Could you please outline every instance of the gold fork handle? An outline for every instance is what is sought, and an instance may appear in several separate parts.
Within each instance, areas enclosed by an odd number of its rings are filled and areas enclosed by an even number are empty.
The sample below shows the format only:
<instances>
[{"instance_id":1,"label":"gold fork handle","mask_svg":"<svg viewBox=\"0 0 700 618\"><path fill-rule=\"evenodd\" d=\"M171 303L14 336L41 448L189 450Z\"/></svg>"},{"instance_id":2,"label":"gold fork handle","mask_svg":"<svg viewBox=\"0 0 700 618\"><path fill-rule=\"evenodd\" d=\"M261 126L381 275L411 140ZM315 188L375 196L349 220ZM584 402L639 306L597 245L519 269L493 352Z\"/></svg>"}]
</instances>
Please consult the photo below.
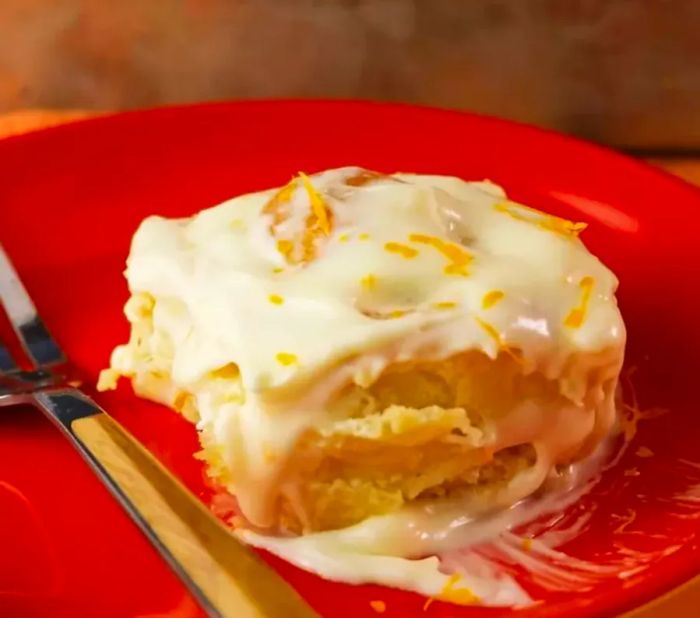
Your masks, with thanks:
<instances>
[{"instance_id":1,"label":"gold fork handle","mask_svg":"<svg viewBox=\"0 0 700 618\"><path fill-rule=\"evenodd\" d=\"M208 614L226 618L311 617L316 615L291 587L237 539L125 429L78 390L67 389L58 392L40 393L36 396L37 401L77 444L82 454L103 479L114 494L198 598Z\"/></svg>"}]
</instances>

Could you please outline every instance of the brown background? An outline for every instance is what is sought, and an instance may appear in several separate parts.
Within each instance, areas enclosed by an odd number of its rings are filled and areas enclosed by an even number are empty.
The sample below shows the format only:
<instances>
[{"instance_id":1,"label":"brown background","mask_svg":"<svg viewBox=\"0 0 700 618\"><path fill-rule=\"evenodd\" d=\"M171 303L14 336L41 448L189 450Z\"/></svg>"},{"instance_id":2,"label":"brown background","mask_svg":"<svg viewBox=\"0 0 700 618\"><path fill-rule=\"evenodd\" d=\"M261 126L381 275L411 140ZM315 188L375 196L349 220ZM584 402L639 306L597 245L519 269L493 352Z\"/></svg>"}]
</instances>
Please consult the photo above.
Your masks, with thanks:
<instances>
[{"instance_id":1,"label":"brown background","mask_svg":"<svg viewBox=\"0 0 700 618\"><path fill-rule=\"evenodd\" d=\"M120 109L199 100L271 97L360 97L406 101L473 110L531 122L618 146L649 150L700 150L700 0L14 0L0 0L0 112L28 108Z\"/></svg>"}]
</instances>

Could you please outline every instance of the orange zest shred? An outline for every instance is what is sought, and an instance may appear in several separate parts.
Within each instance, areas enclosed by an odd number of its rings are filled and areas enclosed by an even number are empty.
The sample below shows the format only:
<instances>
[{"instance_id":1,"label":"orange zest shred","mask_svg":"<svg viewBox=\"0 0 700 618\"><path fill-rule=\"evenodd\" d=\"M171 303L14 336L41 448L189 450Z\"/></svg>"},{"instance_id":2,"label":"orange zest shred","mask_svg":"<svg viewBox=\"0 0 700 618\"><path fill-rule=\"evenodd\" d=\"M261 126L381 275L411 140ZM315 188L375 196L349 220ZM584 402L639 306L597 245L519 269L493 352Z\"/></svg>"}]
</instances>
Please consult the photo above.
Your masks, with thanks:
<instances>
[{"instance_id":1,"label":"orange zest shred","mask_svg":"<svg viewBox=\"0 0 700 618\"><path fill-rule=\"evenodd\" d=\"M456 308L457 304L456 302L446 301L442 302L437 302L432 305L436 309L443 310L447 310L451 309Z\"/></svg>"},{"instance_id":2,"label":"orange zest shred","mask_svg":"<svg viewBox=\"0 0 700 618\"><path fill-rule=\"evenodd\" d=\"M587 227L587 224L582 222L573 222L511 201L494 203L495 209L508 215L512 218L526 223L533 224L543 229L566 237L575 238Z\"/></svg>"},{"instance_id":3,"label":"orange zest shred","mask_svg":"<svg viewBox=\"0 0 700 618\"><path fill-rule=\"evenodd\" d=\"M524 537L521 542L522 548L526 552L531 550L533 544L533 540L532 538Z\"/></svg>"},{"instance_id":4,"label":"orange zest shred","mask_svg":"<svg viewBox=\"0 0 700 618\"><path fill-rule=\"evenodd\" d=\"M494 341L497 345L500 350L504 347L503 342L501 336L499 332L493 325L486 321L478 317L474 317L476 321L479 325Z\"/></svg>"},{"instance_id":5,"label":"orange zest shred","mask_svg":"<svg viewBox=\"0 0 700 618\"><path fill-rule=\"evenodd\" d=\"M277 191L263 208L261 213L272 216L272 221L269 228L270 233L277 241L277 249L285 258L289 264L302 264L307 263L314 259L322 238L330 235L332 227L332 212L320 195L313 186L309 177L300 172L298 178L294 178L286 185ZM292 216L291 200L300 182L309 197L309 212L304 221L304 228L297 237L287 238L280 237L280 226Z\"/></svg>"},{"instance_id":6,"label":"orange zest shred","mask_svg":"<svg viewBox=\"0 0 700 618\"><path fill-rule=\"evenodd\" d=\"M302 172L299 172L299 177L309 197L312 210L317 220L319 228L320 228L324 235L329 236L331 229L327 206L319 194L315 189L308 176Z\"/></svg>"},{"instance_id":7,"label":"orange zest shred","mask_svg":"<svg viewBox=\"0 0 700 618\"><path fill-rule=\"evenodd\" d=\"M521 355L521 351L519 349L515 349L503 343L503 341L499 331L490 323L476 316L475 315L475 320L486 333L496 344L499 350L509 355L514 361L520 365L524 365L525 362Z\"/></svg>"},{"instance_id":8,"label":"orange zest shred","mask_svg":"<svg viewBox=\"0 0 700 618\"><path fill-rule=\"evenodd\" d=\"M275 358L281 365L286 366L290 366L298 363L298 358L295 354L284 352L277 353Z\"/></svg>"},{"instance_id":9,"label":"orange zest shred","mask_svg":"<svg viewBox=\"0 0 700 618\"><path fill-rule=\"evenodd\" d=\"M294 250L294 243L290 240L277 240L277 248L278 252L282 254L286 258L288 262L293 263L295 262L293 254Z\"/></svg>"},{"instance_id":10,"label":"orange zest shred","mask_svg":"<svg viewBox=\"0 0 700 618\"><path fill-rule=\"evenodd\" d=\"M385 250L391 253L395 253L407 259L415 258L418 254L417 250L411 247L395 242L387 242L384 246Z\"/></svg>"},{"instance_id":11,"label":"orange zest shred","mask_svg":"<svg viewBox=\"0 0 700 618\"><path fill-rule=\"evenodd\" d=\"M286 185L281 188L273 198L281 202L285 203L290 201L297 187L297 183L296 178L292 177L292 178Z\"/></svg>"},{"instance_id":12,"label":"orange zest shred","mask_svg":"<svg viewBox=\"0 0 700 618\"><path fill-rule=\"evenodd\" d=\"M290 201L296 187L296 182L293 178L289 183L278 190L266 204L261 211L265 214L273 215L273 227L287 219L289 215L286 205Z\"/></svg>"},{"instance_id":13,"label":"orange zest shred","mask_svg":"<svg viewBox=\"0 0 700 618\"><path fill-rule=\"evenodd\" d=\"M591 296L595 281L592 277L587 276L582 278L579 284L581 291L581 299L579 305L570 311L564 321L564 325L570 328L580 328L584 322L590 301Z\"/></svg>"},{"instance_id":14,"label":"orange zest shred","mask_svg":"<svg viewBox=\"0 0 700 618\"><path fill-rule=\"evenodd\" d=\"M635 452L635 455L641 458L649 458L654 456L654 452L649 448L645 446L639 446Z\"/></svg>"},{"instance_id":15,"label":"orange zest shred","mask_svg":"<svg viewBox=\"0 0 700 618\"><path fill-rule=\"evenodd\" d=\"M433 247L444 255L451 262L444 269L445 274L454 275L468 276L467 267L473 259L472 255L457 244L446 241L438 237L422 234L414 233L409 235L409 240L414 243L423 244Z\"/></svg>"},{"instance_id":16,"label":"orange zest shred","mask_svg":"<svg viewBox=\"0 0 700 618\"><path fill-rule=\"evenodd\" d=\"M386 312L379 311L372 309L364 308L359 310L362 314L370 318L380 320L395 319L400 318L411 313L411 311L403 310L393 310Z\"/></svg>"},{"instance_id":17,"label":"orange zest shred","mask_svg":"<svg viewBox=\"0 0 700 618\"><path fill-rule=\"evenodd\" d=\"M444 267L444 273L448 275L452 275L463 276L465 277L469 275L466 266L468 265L466 264L451 263Z\"/></svg>"},{"instance_id":18,"label":"orange zest shred","mask_svg":"<svg viewBox=\"0 0 700 618\"><path fill-rule=\"evenodd\" d=\"M472 605L481 603L481 599L468 588L454 588L455 584L462 578L459 574L455 573L446 582L442 590L438 595L427 599L423 606L423 611L426 611L429 607L436 599L462 605Z\"/></svg>"},{"instance_id":19,"label":"orange zest shred","mask_svg":"<svg viewBox=\"0 0 700 618\"><path fill-rule=\"evenodd\" d=\"M482 302L482 308L485 310L491 308L501 300L502 300L504 296L504 292L500 290L493 290L484 295Z\"/></svg>"},{"instance_id":20,"label":"orange zest shred","mask_svg":"<svg viewBox=\"0 0 700 618\"><path fill-rule=\"evenodd\" d=\"M384 601L380 600L372 600L369 604L372 609L377 613L384 613L386 610L386 604Z\"/></svg>"},{"instance_id":21,"label":"orange zest shred","mask_svg":"<svg viewBox=\"0 0 700 618\"><path fill-rule=\"evenodd\" d=\"M365 289L370 290L375 288L377 284L377 279L375 275L370 273L361 279L361 284Z\"/></svg>"}]
</instances>

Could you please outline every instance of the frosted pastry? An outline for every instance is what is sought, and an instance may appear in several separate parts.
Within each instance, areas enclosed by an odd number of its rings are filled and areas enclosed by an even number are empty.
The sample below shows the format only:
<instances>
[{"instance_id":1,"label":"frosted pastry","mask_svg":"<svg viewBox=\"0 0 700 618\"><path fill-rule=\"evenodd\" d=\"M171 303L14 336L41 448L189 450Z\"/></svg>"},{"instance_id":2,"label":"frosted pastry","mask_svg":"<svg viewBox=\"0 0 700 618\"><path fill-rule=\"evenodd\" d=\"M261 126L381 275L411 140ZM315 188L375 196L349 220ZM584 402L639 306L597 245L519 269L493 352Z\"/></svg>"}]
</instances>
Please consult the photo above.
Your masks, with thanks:
<instances>
[{"instance_id":1,"label":"frosted pastry","mask_svg":"<svg viewBox=\"0 0 700 618\"><path fill-rule=\"evenodd\" d=\"M172 407L196 424L211 477L236 497L245 523L241 535L325 576L348 581L378 581L431 594L441 589L447 578L427 556L440 553L451 541L455 518L480 516L528 497L563 466L586 457L609 434L615 420L614 395L624 354L625 330L615 299L616 278L578 239L584 226L510 202L501 188L488 182L467 183L456 178L405 174L384 175L357 168L341 168L306 177L302 173L282 188L240 196L186 219L146 218L134 236L126 274L131 295L125 310L132 329L129 343L116 348L99 387L112 388L120 375L130 379L137 394ZM475 578L460 589L477 598L507 594L485 590Z\"/></svg>"}]
</instances>

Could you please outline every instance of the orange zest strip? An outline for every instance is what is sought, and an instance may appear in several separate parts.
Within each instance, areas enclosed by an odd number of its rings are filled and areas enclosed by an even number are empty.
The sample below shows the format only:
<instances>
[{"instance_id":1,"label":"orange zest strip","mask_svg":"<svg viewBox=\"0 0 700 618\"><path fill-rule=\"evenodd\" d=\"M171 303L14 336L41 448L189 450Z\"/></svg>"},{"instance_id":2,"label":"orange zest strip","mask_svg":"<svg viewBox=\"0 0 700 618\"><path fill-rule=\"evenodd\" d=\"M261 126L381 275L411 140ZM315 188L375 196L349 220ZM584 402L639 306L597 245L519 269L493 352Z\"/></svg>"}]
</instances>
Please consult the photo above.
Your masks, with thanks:
<instances>
[{"instance_id":1,"label":"orange zest strip","mask_svg":"<svg viewBox=\"0 0 700 618\"><path fill-rule=\"evenodd\" d=\"M422 234L415 233L409 235L409 240L414 243L423 244L433 247L444 255L450 262L444 269L445 274L467 276L467 267L473 259L472 255L457 244L446 241L438 237Z\"/></svg>"},{"instance_id":2,"label":"orange zest strip","mask_svg":"<svg viewBox=\"0 0 700 618\"><path fill-rule=\"evenodd\" d=\"M262 213L273 215L273 225L283 222L289 215L288 211L283 206L289 202L296 188L296 182L293 178L289 183L276 192L263 208Z\"/></svg>"},{"instance_id":3,"label":"orange zest strip","mask_svg":"<svg viewBox=\"0 0 700 618\"><path fill-rule=\"evenodd\" d=\"M413 312L404 310L393 310L386 312L370 309L360 309L360 312L364 315L370 318L380 320L397 319L405 316Z\"/></svg>"},{"instance_id":4,"label":"orange zest strip","mask_svg":"<svg viewBox=\"0 0 700 618\"><path fill-rule=\"evenodd\" d=\"M280 352L276 354L276 359L281 365L286 366L290 366L298 363L298 357L294 354L289 353L285 352Z\"/></svg>"},{"instance_id":5,"label":"orange zest strip","mask_svg":"<svg viewBox=\"0 0 700 618\"><path fill-rule=\"evenodd\" d=\"M474 317L476 321L479 325L494 341L501 350L504 346L499 331L491 324L485 321L478 317Z\"/></svg>"},{"instance_id":6,"label":"orange zest strip","mask_svg":"<svg viewBox=\"0 0 700 618\"><path fill-rule=\"evenodd\" d=\"M309 197L312 210L318 223L318 226L325 235L328 236L331 229L327 206L312 184L308 176L302 172L299 172L299 177Z\"/></svg>"},{"instance_id":7,"label":"orange zest strip","mask_svg":"<svg viewBox=\"0 0 700 618\"><path fill-rule=\"evenodd\" d=\"M586 314L590 300L591 295L595 282L593 278L589 276L586 276L580 281L579 286L582 290L581 295L581 300L579 306L571 310L564 320L564 325L571 328L580 328L585 320Z\"/></svg>"},{"instance_id":8,"label":"orange zest strip","mask_svg":"<svg viewBox=\"0 0 700 618\"><path fill-rule=\"evenodd\" d=\"M366 289L370 290L375 288L377 284L377 279L375 275L370 273L361 279L361 285Z\"/></svg>"},{"instance_id":9,"label":"orange zest strip","mask_svg":"<svg viewBox=\"0 0 700 618\"><path fill-rule=\"evenodd\" d=\"M387 242L384 247L386 251L398 254L407 259L415 258L418 254L417 250L409 246L394 242Z\"/></svg>"},{"instance_id":10,"label":"orange zest strip","mask_svg":"<svg viewBox=\"0 0 700 618\"><path fill-rule=\"evenodd\" d=\"M269 229L271 234L277 241L277 248L289 264L302 264L307 263L314 259L323 237L327 238L332 230L333 213L313 186L308 176L300 172L298 178L294 178L286 185L276 192L262 210L263 214L271 215L273 219ZM309 212L304 221L304 228L294 237L286 237L280 238L280 226L292 216L292 208L291 201L295 191L299 186L299 182L307 193L309 200Z\"/></svg>"},{"instance_id":11,"label":"orange zest strip","mask_svg":"<svg viewBox=\"0 0 700 618\"><path fill-rule=\"evenodd\" d=\"M490 323L476 316L475 315L475 320L479 325L494 341L500 351L508 354L517 364L524 366L525 362L520 353L519 349L515 349L503 343L503 341L499 331Z\"/></svg>"},{"instance_id":12,"label":"orange zest strip","mask_svg":"<svg viewBox=\"0 0 700 618\"><path fill-rule=\"evenodd\" d=\"M453 574L448 581L442 591L439 597L439 599L462 605L479 604L481 600L472 591L467 588L454 588L455 585L461 578L459 574Z\"/></svg>"},{"instance_id":13,"label":"orange zest strip","mask_svg":"<svg viewBox=\"0 0 700 618\"><path fill-rule=\"evenodd\" d=\"M450 602L461 605L473 605L482 603L480 598L467 588L454 588L455 584L462 578L459 574L455 573L448 580L439 594L435 597L431 597L427 599L423 606L425 612L436 599Z\"/></svg>"},{"instance_id":14,"label":"orange zest strip","mask_svg":"<svg viewBox=\"0 0 700 618\"><path fill-rule=\"evenodd\" d=\"M457 304L458 303L447 301L443 301L445 302L437 302L432 305L436 309L443 310L447 310L451 309L456 308Z\"/></svg>"},{"instance_id":15,"label":"orange zest strip","mask_svg":"<svg viewBox=\"0 0 700 618\"><path fill-rule=\"evenodd\" d=\"M482 302L482 308L485 310L491 308L501 300L502 300L504 296L504 292L500 290L493 290L484 295Z\"/></svg>"},{"instance_id":16,"label":"orange zest strip","mask_svg":"<svg viewBox=\"0 0 700 618\"><path fill-rule=\"evenodd\" d=\"M384 613L386 610L386 604L384 601L380 600L372 600L369 604L372 609L377 613Z\"/></svg>"},{"instance_id":17,"label":"orange zest strip","mask_svg":"<svg viewBox=\"0 0 700 618\"><path fill-rule=\"evenodd\" d=\"M499 202L493 205L497 211L502 212L517 220L536 225L542 229L568 237L577 237L588 225L582 222L574 222L548 214L533 208L513 202L509 201L507 202Z\"/></svg>"}]
</instances>

